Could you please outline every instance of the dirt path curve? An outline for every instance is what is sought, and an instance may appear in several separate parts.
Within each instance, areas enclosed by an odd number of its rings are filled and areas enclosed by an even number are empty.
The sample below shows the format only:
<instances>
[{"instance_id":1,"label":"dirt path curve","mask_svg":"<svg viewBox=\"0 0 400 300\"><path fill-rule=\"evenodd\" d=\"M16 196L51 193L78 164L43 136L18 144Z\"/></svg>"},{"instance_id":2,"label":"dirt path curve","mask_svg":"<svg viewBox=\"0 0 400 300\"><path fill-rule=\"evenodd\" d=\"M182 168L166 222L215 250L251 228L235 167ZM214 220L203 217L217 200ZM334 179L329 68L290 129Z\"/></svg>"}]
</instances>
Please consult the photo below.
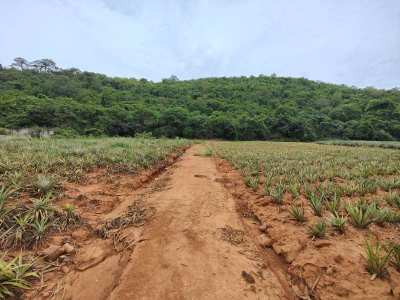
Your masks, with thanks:
<instances>
[{"instance_id":1,"label":"dirt path curve","mask_svg":"<svg viewBox=\"0 0 400 300\"><path fill-rule=\"evenodd\" d=\"M203 145L194 145L174 165L147 188L153 191L144 200L147 205L157 208L153 219L143 227L141 235L144 241L137 245L129 258L125 258L118 272L118 277L104 299L116 300L125 299L291 299L290 293L281 283L265 259L263 252L253 239L249 237L248 230L235 209L235 200L219 181L220 175L212 158L198 156ZM88 286L101 289L101 279L99 284L86 284L81 280L88 280L94 276L109 277L107 270L103 268L104 275L94 270L91 276L82 277L78 285L83 289ZM115 265L118 258L110 257L108 265ZM164 188L154 191L156 185L164 181ZM234 239L238 244L231 244L228 239ZM89 290L86 296L91 294Z\"/></svg>"}]
</instances>

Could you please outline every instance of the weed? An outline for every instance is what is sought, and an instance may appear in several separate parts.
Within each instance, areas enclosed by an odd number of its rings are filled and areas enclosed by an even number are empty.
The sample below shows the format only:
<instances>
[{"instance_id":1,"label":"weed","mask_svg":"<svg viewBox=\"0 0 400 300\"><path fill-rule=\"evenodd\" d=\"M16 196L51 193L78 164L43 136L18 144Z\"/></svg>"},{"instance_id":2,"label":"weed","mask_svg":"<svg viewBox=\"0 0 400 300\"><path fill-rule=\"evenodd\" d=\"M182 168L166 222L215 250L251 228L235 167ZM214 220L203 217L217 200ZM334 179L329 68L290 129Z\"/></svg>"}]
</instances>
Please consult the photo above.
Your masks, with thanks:
<instances>
[{"instance_id":1,"label":"weed","mask_svg":"<svg viewBox=\"0 0 400 300\"><path fill-rule=\"evenodd\" d=\"M228 225L220 229L221 231L221 239L230 243L237 246L237 245L241 244L244 240L244 232L241 230L235 229Z\"/></svg>"},{"instance_id":2,"label":"weed","mask_svg":"<svg viewBox=\"0 0 400 300\"><path fill-rule=\"evenodd\" d=\"M55 226L60 228L59 229L65 230L68 226L70 226L80 224L81 220L80 216L78 214L74 205L72 204L65 204L63 207L61 212L58 212L57 217L58 217L55 222Z\"/></svg>"},{"instance_id":3,"label":"weed","mask_svg":"<svg viewBox=\"0 0 400 300\"><path fill-rule=\"evenodd\" d=\"M213 155L213 149L211 147L207 147L201 152L201 156L208 157L212 157Z\"/></svg>"}]
</instances>

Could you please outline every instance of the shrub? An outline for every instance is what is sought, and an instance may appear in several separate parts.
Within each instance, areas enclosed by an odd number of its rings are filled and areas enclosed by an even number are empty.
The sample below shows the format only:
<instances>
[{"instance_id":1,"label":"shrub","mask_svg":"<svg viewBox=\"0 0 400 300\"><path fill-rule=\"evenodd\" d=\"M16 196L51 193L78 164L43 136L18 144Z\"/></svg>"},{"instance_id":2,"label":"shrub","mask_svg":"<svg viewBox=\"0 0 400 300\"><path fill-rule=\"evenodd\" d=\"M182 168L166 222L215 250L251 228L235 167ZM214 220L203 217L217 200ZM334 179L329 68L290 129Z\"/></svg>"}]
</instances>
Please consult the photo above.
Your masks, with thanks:
<instances>
[{"instance_id":1,"label":"shrub","mask_svg":"<svg viewBox=\"0 0 400 300\"><path fill-rule=\"evenodd\" d=\"M0 127L0 135L7 135L9 132L6 128Z\"/></svg>"},{"instance_id":2,"label":"shrub","mask_svg":"<svg viewBox=\"0 0 400 300\"><path fill-rule=\"evenodd\" d=\"M79 133L75 130L71 128L58 128L54 130L54 136L56 137L69 138L78 137L79 135Z\"/></svg>"}]
</instances>

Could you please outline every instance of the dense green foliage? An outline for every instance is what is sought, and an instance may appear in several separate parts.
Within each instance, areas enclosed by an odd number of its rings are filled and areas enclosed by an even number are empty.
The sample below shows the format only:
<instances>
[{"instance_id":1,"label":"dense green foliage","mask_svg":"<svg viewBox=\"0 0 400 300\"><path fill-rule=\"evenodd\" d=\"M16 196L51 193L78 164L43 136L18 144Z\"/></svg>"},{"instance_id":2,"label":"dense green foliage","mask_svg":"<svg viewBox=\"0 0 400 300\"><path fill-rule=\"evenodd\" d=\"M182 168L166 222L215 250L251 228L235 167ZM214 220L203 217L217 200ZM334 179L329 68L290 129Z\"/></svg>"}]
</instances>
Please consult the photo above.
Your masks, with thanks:
<instances>
[{"instance_id":1,"label":"dense green foliage","mask_svg":"<svg viewBox=\"0 0 400 300\"><path fill-rule=\"evenodd\" d=\"M111 78L104 75L80 71L76 69L50 71L3 69L0 72L0 127L17 128L38 126L58 129L58 133L65 135L91 135L132 136L142 132L150 132L155 136L198 138L213 138L247 140L279 139L292 140L311 140L331 138L370 140L400 140L400 91L396 89L389 90L365 89L323 83L310 80L269 76L226 78L212 78L184 81L180 81L174 78L155 83L142 79Z\"/></svg>"}]
</instances>

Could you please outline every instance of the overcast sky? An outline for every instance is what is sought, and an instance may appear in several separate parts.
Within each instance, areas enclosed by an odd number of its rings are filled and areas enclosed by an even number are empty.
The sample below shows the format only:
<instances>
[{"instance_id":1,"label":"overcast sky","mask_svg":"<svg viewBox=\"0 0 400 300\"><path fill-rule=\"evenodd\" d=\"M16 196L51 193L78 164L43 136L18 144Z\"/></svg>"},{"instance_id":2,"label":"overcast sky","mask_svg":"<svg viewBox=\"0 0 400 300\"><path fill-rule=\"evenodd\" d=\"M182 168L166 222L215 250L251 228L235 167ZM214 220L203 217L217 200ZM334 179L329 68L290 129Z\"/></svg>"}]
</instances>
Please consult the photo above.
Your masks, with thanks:
<instances>
[{"instance_id":1,"label":"overcast sky","mask_svg":"<svg viewBox=\"0 0 400 300\"><path fill-rule=\"evenodd\" d=\"M159 80L174 74L183 79L217 76L231 76L267 74L275 73L282 76L305 77L311 79L358 86L371 86L387 88L400 87L400 0L191 0L0 0L0 64L9 65L14 57L21 56L31 60L42 58L52 58L62 67L76 67L109 75Z\"/></svg>"}]
</instances>

